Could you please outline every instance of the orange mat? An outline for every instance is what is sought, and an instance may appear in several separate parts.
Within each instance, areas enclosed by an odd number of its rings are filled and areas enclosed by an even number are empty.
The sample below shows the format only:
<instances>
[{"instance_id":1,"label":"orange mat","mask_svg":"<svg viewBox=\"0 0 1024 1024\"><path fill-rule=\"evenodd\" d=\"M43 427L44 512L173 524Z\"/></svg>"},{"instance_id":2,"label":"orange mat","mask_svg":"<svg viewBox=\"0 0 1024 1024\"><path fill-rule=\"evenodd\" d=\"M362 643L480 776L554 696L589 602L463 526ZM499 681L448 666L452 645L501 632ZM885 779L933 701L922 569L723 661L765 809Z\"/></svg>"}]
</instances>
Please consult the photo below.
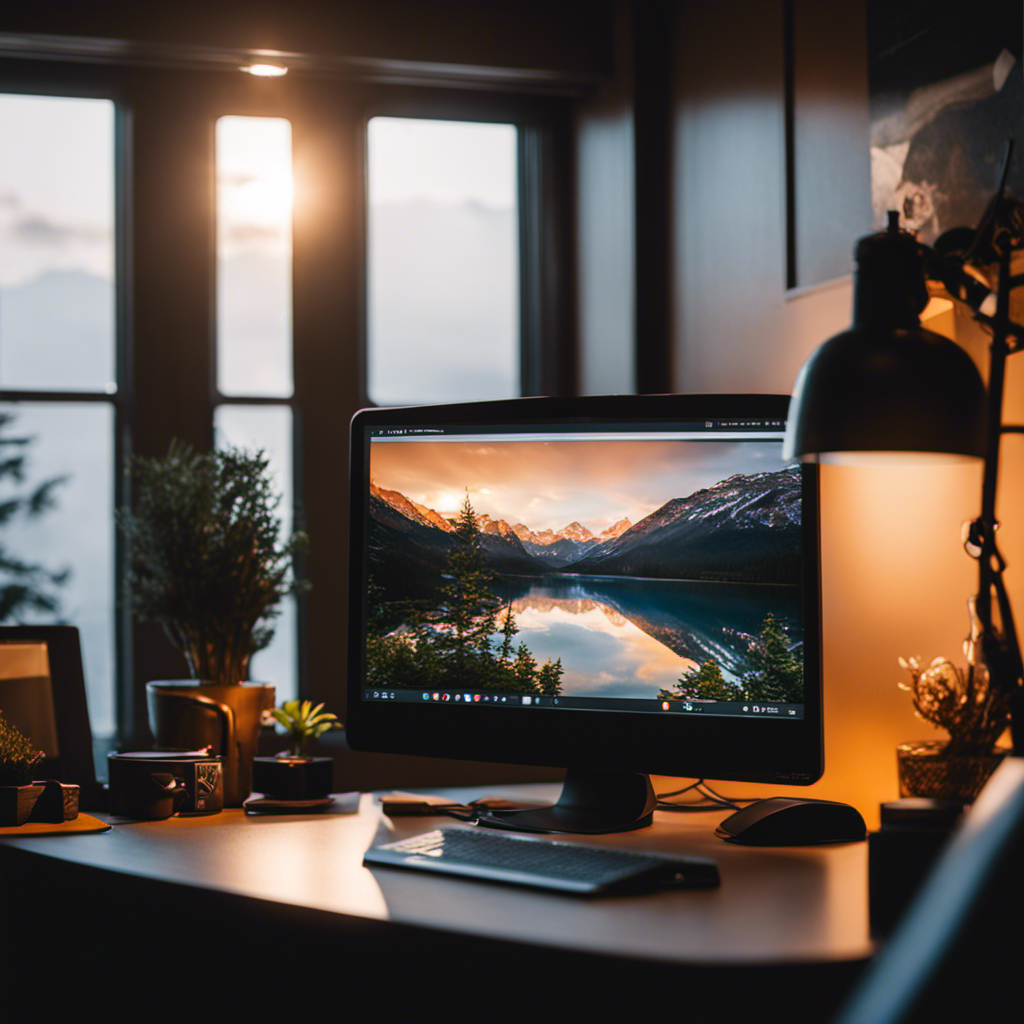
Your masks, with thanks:
<instances>
[{"instance_id":1,"label":"orange mat","mask_svg":"<svg viewBox=\"0 0 1024 1024\"><path fill-rule=\"evenodd\" d=\"M0 837L17 836L102 832L111 829L110 825L88 814L80 813L77 818L61 823L29 822L20 826L0 827Z\"/></svg>"}]
</instances>

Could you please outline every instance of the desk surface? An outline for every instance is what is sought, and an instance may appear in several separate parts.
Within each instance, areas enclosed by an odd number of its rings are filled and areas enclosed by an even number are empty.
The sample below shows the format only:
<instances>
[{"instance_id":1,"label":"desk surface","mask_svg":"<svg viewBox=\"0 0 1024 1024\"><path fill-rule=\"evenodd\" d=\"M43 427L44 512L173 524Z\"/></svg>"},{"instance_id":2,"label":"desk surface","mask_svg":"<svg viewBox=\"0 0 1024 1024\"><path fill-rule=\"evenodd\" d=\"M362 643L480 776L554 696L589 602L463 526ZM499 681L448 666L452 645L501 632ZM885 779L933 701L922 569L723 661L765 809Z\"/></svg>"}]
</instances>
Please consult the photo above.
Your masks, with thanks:
<instances>
[{"instance_id":1,"label":"desk surface","mask_svg":"<svg viewBox=\"0 0 1024 1024\"><path fill-rule=\"evenodd\" d=\"M366 847L443 826L464 827L447 818L387 818L371 794L362 794L358 814L248 816L236 809L212 816L118 825L105 834L4 838L0 844L70 864L144 878L322 912L350 921L388 922L559 949L693 965L790 964L862 960L871 954L867 902L867 852L865 843L813 848L761 849L732 846L713 837L713 829L725 814L656 812L652 828L608 836L572 838L580 843L713 857L718 862L722 883L720 889L585 900L494 884L386 868L365 869L361 862ZM446 795L462 800L488 795L549 800L557 797L557 786L445 790Z\"/></svg>"}]
</instances>

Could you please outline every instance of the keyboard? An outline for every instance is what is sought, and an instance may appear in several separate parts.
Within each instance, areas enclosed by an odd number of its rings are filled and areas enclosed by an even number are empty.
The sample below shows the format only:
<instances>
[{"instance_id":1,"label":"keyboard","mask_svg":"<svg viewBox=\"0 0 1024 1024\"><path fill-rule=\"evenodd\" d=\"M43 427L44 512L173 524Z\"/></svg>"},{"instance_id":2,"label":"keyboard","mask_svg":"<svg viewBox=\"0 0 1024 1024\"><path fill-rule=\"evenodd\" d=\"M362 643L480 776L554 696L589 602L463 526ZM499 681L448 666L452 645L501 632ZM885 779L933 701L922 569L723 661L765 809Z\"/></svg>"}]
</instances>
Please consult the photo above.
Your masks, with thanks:
<instances>
[{"instance_id":1,"label":"keyboard","mask_svg":"<svg viewBox=\"0 0 1024 1024\"><path fill-rule=\"evenodd\" d=\"M364 865L397 867L533 887L578 895L595 895L650 891L667 887L708 888L720 884L714 860L604 848L475 829L452 827L369 848L364 857Z\"/></svg>"}]
</instances>

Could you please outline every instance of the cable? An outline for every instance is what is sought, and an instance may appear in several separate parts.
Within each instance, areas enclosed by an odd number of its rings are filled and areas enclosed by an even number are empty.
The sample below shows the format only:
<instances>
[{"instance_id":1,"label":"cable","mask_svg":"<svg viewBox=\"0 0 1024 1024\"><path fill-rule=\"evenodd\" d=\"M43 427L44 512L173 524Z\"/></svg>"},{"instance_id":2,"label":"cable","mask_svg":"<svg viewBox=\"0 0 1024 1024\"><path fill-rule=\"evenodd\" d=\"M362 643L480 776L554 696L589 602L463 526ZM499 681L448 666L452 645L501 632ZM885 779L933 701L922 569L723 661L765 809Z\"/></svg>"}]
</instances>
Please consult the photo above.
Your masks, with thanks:
<instances>
[{"instance_id":1,"label":"cable","mask_svg":"<svg viewBox=\"0 0 1024 1024\"><path fill-rule=\"evenodd\" d=\"M494 815L486 803L486 797L464 804L431 805L431 810L472 825L508 830L536 833L554 833L560 830L528 826L518 823L513 823Z\"/></svg>"},{"instance_id":2,"label":"cable","mask_svg":"<svg viewBox=\"0 0 1024 1024\"><path fill-rule=\"evenodd\" d=\"M705 780L701 779L677 790L656 794L656 805L654 809L675 812L697 812L726 810L737 811L744 805L754 802L755 798L727 797L713 789ZM493 815L487 806L484 798L465 804L430 805L432 811L472 825L526 832L550 833L561 830L527 826L520 823L514 823ZM700 800L688 802L677 802L667 799L695 791L699 796Z\"/></svg>"},{"instance_id":3,"label":"cable","mask_svg":"<svg viewBox=\"0 0 1024 1024\"><path fill-rule=\"evenodd\" d=\"M716 791L702 779L698 780L678 790L657 794L657 809L676 812L700 812L726 809L735 811L740 810L742 805L753 802L754 798L732 798L724 796ZM675 802L667 799L696 790L700 797L700 801L684 802Z\"/></svg>"}]
</instances>

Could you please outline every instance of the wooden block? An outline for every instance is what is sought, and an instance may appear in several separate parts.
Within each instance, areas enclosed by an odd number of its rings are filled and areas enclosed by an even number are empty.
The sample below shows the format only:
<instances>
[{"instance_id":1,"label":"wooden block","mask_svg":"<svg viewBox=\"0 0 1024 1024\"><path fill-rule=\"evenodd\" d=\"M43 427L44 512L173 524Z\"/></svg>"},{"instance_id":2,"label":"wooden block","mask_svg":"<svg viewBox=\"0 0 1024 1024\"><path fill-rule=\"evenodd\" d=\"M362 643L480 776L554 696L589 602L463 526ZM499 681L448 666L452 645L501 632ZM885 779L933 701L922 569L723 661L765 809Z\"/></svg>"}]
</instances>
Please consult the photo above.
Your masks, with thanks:
<instances>
[{"instance_id":1,"label":"wooden block","mask_svg":"<svg viewBox=\"0 0 1024 1024\"><path fill-rule=\"evenodd\" d=\"M35 784L43 788L30 813L28 821L58 823L74 819L78 817L80 786L73 784L68 784L53 780Z\"/></svg>"},{"instance_id":2,"label":"wooden block","mask_svg":"<svg viewBox=\"0 0 1024 1024\"><path fill-rule=\"evenodd\" d=\"M45 788L43 784L29 784L20 786L0 786L0 826L21 826L27 821L35 805Z\"/></svg>"}]
</instances>

